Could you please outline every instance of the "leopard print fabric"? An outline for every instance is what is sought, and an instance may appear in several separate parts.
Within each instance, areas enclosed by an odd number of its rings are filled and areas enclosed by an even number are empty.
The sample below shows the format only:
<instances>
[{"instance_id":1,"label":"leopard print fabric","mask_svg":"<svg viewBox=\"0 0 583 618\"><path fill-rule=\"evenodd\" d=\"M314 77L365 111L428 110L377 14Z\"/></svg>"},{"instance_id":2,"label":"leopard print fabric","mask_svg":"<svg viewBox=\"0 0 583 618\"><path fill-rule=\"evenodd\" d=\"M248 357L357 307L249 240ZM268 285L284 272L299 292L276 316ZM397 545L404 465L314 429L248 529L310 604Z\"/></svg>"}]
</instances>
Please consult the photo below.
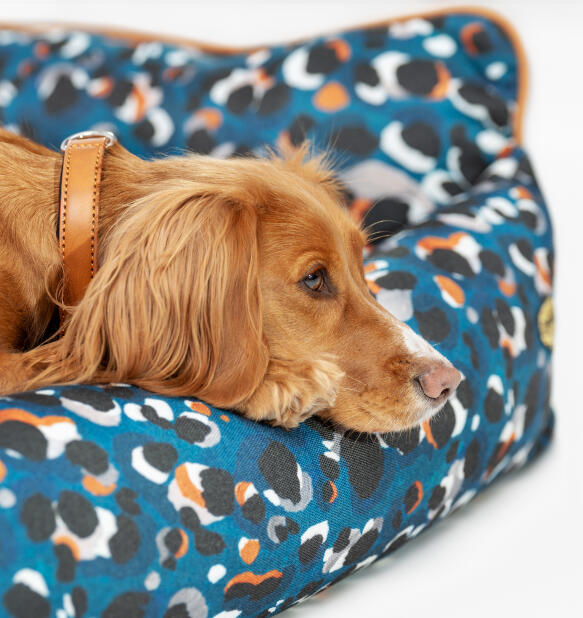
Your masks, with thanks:
<instances>
[{"instance_id":1,"label":"leopard print fabric","mask_svg":"<svg viewBox=\"0 0 583 618\"><path fill-rule=\"evenodd\" d=\"M365 265L369 285L379 302L437 346L465 375L457 394L433 420L407 433L360 435L339 432L314 417L291 432L254 422L196 400L164 398L127 385L57 387L0 398L0 596L4 615L22 618L143 617L227 618L274 615L392 552L467 502L504 472L524 465L547 446L554 418L549 405L552 316L553 249L550 219L528 159L516 140L518 66L516 52L504 27L481 14L453 13L440 17L411 19L244 54L213 54L201 49L70 31L27 33L0 29L0 121L11 129L53 147L74 130L113 129L125 147L144 156L190 150L222 157L261 153L264 144L297 143L307 137L336 154L351 210L379 233Z\"/></svg>"}]
</instances>

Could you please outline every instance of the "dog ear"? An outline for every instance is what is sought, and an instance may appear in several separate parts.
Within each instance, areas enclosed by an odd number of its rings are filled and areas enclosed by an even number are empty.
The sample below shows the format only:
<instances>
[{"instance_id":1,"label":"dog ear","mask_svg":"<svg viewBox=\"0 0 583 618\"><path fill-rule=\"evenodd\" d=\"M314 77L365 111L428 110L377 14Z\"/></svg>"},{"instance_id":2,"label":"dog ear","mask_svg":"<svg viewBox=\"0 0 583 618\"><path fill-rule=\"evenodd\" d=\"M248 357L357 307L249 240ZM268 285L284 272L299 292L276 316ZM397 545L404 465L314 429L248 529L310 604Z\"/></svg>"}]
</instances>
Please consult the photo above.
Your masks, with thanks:
<instances>
[{"instance_id":1,"label":"dog ear","mask_svg":"<svg viewBox=\"0 0 583 618\"><path fill-rule=\"evenodd\" d=\"M28 353L30 363L39 369L38 376L29 383L29 388L54 383L125 381L159 393L174 396L196 396L220 407L233 407L250 396L260 383L266 371L269 357L263 334L261 302L258 275L257 214L252 204L245 203L226 186L189 184L165 187L129 205L102 247L102 265L79 305L73 309L63 338Z\"/></svg>"}]
</instances>

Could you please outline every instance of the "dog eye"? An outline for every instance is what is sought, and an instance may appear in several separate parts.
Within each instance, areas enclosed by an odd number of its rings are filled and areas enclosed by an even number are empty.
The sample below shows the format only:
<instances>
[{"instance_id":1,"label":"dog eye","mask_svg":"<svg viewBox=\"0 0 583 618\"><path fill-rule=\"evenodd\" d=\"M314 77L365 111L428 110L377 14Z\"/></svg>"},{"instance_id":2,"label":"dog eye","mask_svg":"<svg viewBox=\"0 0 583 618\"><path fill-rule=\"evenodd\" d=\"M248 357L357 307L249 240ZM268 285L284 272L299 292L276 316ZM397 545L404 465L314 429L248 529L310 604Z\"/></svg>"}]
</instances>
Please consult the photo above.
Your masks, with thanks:
<instances>
[{"instance_id":1,"label":"dog eye","mask_svg":"<svg viewBox=\"0 0 583 618\"><path fill-rule=\"evenodd\" d=\"M324 269L319 268L306 276L302 281L302 282L307 288L313 292L321 292L325 287L325 276L326 274Z\"/></svg>"}]
</instances>

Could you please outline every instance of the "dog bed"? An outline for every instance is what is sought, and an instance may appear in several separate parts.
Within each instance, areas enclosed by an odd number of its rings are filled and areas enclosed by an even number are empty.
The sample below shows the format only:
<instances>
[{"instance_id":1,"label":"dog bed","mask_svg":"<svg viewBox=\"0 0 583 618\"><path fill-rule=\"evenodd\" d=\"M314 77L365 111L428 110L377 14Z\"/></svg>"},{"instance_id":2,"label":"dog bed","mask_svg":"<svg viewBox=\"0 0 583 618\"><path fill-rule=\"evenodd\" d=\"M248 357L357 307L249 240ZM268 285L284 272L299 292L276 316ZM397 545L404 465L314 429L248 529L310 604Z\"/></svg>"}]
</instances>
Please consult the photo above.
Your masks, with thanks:
<instances>
[{"instance_id":1,"label":"dog bed","mask_svg":"<svg viewBox=\"0 0 583 618\"><path fill-rule=\"evenodd\" d=\"M552 315L551 289L553 261L551 226L544 201L519 139L525 77L523 55L511 28L491 13L457 10L405 18L291 44L247 50L230 50L130 33L4 26L0 31L0 120L8 127L54 148L71 132L97 128L114 130L125 147L144 156L188 149L217 156L259 153L264 144L299 143L306 136L321 147L331 143L354 215L374 225L379 237L365 263L369 285L381 303L440 349L465 375L456 395L431 422L402 434L362 435L338 432L313 417L292 432L254 422L196 400L166 398L125 385L57 387L0 398L0 593L3 611L10 616L200 617L271 616L395 550L474 497L502 473L524 465L545 448L552 433L553 416L549 403Z\"/></svg>"}]
</instances>

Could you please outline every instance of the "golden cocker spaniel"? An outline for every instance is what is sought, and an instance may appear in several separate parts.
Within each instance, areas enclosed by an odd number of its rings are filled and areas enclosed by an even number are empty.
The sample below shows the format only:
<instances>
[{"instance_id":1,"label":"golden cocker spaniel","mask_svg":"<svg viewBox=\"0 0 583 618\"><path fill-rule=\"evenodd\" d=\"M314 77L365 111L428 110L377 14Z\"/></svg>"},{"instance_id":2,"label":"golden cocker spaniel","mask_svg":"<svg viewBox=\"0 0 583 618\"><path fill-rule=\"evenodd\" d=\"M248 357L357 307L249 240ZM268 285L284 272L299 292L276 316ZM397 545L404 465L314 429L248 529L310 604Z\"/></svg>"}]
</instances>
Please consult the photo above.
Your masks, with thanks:
<instances>
[{"instance_id":1,"label":"golden cocker spaniel","mask_svg":"<svg viewBox=\"0 0 583 618\"><path fill-rule=\"evenodd\" d=\"M341 191L323 156L309 157L307 146L281 157L219 159L194 155L144 161L115 144L105 155L100 203L98 271L79 305L69 308L64 336L44 341L62 288L63 273L56 233L61 155L3 130L0 140L0 394L59 384L126 382L163 395L198 397L215 406L238 410L247 417L290 428L315 413L342 426L368 432L401 430L422 422L439 410L460 382L461 375L439 352L378 304L369 291L363 272L364 234L341 206Z\"/></svg>"}]
</instances>

